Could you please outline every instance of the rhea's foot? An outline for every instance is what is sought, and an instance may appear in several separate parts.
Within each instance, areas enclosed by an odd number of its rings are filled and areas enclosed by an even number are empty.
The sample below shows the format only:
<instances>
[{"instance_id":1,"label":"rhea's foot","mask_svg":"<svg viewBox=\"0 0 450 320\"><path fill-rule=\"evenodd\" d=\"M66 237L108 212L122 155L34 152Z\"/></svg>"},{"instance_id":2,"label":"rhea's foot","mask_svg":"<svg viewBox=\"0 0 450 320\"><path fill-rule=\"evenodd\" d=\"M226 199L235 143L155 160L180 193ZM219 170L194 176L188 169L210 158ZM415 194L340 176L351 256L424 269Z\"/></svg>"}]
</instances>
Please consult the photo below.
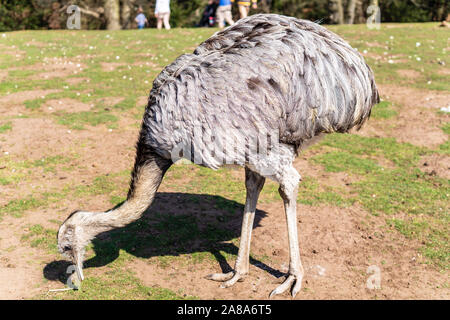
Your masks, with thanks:
<instances>
[{"instance_id":1,"label":"rhea's foot","mask_svg":"<svg viewBox=\"0 0 450 320\"><path fill-rule=\"evenodd\" d=\"M243 276L245 275L238 272L232 271L231 272L225 273L216 273L206 276L206 279L223 282L221 286L223 288L227 288L233 285L238 281L243 281Z\"/></svg>"},{"instance_id":2,"label":"rhea's foot","mask_svg":"<svg viewBox=\"0 0 450 320\"><path fill-rule=\"evenodd\" d=\"M276 295L281 294L287 290L288 288L292 288L291 290L291 294L293 298L294 298L301 288L301 286L303 275L302 273L289 273L288 277L287 277L283 283L276 288L270 293L269 298L271 298Z\"/></svg>"}]
</instances>

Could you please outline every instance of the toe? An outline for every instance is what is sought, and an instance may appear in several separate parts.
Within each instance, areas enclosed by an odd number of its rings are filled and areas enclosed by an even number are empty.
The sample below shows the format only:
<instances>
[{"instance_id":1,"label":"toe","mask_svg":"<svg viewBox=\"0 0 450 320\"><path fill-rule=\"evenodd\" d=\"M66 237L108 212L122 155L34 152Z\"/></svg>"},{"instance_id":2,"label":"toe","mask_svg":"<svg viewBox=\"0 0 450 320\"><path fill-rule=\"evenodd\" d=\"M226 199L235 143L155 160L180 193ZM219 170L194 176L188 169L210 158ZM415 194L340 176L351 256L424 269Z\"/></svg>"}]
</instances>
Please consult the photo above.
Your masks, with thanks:
<instances>
[{"instance_id":1,"label":"toe","mask_svg":"<svg viewBox=\"0 0 450 320\"><path fill-rule=\"evenodd\" d=\"M300 290L301 288L302 281L302 277L298 277L300 278L297 278L291 292L292 297L295 298L295 297Z\"/></svg>"},{"instance_id":2,"label":"toe","mask_svg":"<svg viewBox=\"0 0 450 320\"><path fill-rule=\"evenodd\" d=\"M233 277L227 281L225 282L221 285L221 288L227 288L233 285L242 278L241 274L237 273L235 273Z\"/></svg>"},{"instance_id":3,"label":"toe","mask_svg":"<svg viewBox=\"0 0 450 320\"><path fill-rule=\"evenodd\" d=\"M276 295L284 292L291 286L295 279L296 278L292 275L289 275L285 281L271 292L269 296L269 298L271 298Z\"/></svg>"},{"instance_id":4,"label":"toe","mask_svg":"<svg viewBox=\"0 0 450 320\"><path fill-rule=\"evenodd\" d=\"M233 277L235 273L232 270L231 272L225 273L217 273L211 274L207 276L206 275L206 279L216 281L227 281L233 278Z\"/></svg>"}]
</instances>

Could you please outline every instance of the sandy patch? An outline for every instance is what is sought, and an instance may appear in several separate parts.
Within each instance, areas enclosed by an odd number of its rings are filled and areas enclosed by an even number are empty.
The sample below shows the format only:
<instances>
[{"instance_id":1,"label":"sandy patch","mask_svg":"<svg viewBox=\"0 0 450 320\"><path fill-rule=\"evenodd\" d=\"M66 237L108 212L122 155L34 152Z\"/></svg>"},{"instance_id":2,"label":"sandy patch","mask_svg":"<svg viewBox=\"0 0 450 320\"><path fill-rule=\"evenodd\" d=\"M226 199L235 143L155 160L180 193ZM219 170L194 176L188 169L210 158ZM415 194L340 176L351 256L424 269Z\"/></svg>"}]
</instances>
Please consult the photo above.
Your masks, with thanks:
<instances>
[{"instance_id":1,"label":"sandy patch","mask_svg":"<svg viewBox=\"0 0 450 320\"><path fill-rule=\"evenodd\" d=\"M122 97L105 97L97 100L98 103L103 104L109 107L112 107L124 100L124 98Z\"/></svg>"},{"instance_id":2,"label":"sandy patch","mask_svg":"<svg viewBox=\"0 0 450 320\"><path fill-rule=\"evenodd\" d=\"M417 71L408 69L404 69L400 70L397 70L397 73L401 76L410 79L416 79L421 76L421 73Z\"/></svg>"},{"instance_id":3,"label":"sandy patch","mask_svg":"<svg viewBox=\"0 0 450 320\"><path fill-rule=\"evenodd\" d=\"M446 106L450 100L450 94L446 92L425 90L391 85L379 85L378 87L382 98L389 101L394 102L397 106L398 115L393 118L385 120L370 119L358 133L365 136L384 137L394 137L400 142L407 142L415 145L435 148L448 140L447 135L439 128L447 121L449 116L440 116L436 113L441 107Z\"/></svg>"},{"instance_id":4,"label":"sandy patch","mask_svg":"<svg viewBox=\"0 0 450 320\"><path fill-rule=\"evenodd\" d=\"M148 97L146 96L139 96L137 99L136 106L139 107L145 107L147 105L148 101Z\"/></svg>"},{"instance_id":5,"label":"sandy patch","mask_svg":"<svg viewBox=\"0 0 450 320\"><path fill-rule=\"evenodd\" d=\"M109 72L114 71L118 68L124 66L129 66L127 67L136 66L141 68L145 67L149 67L153 68L158 66L155 63L147 61L139 61L129 64L117 62L102 62L100 63L103 71Z\"/></svg>"},{"instance_id":6,"label":"sandy patch","mask_svg":"<svg viewBox=\"0 0 450 320\"><path fill-rule=\"evenodd\" d=\"M31 41L26 43L27 46L33 46L41 48L47 47L51 44L37 41Z\"/></svg>"},{"instance_id":7,"label":"sandy patch","mask_svg":"<svg viewBox=\"0 0 450 320\"><path fill-rule=\"evenodd\" d=\"M86 68L85 64L65 58L44 58L43 62L28 66L17 68L13 68L10 70L32 70L37 72L28 78L31 80L38 80L56 78L63 78L71 75L76 74L82 71Z\"/></svg>"},{"instance_id":8,"label":"sandy patch","mask_svg":"<svg viewBox=\"0 0 450 320\"><path fill-rule=\"evenodd\" d=\"M103 71L105 71L110 72L115 70L119 67L126 65L125 63L113 62L102 62L100 63Z\"/></svg>"},{"instance_id":9,"label":"sandy patch","mask_svg":"<svg viewBox=\"0 0 450 320\"><path fill-rule=\"evenodd\" d=\"M450 75L450 69L448 68L441 68L442 69L438 70L437 74L438 72L439 75L448 76Z\"/></svg>"},{"instance_id":10,"label":"sandy patch","mask_svg":"<svg viewBox=\"0 0 450 320\"><path fill-rule=\"evenodd\" d=\"M398 234L389 231L383 218L371 216L356 206L344 209L326 206L314 207L298 205L299 239L302 260L305 271L302 290L295 299L368 299L381 298L385 299L440 298L448 298L448 291L437 288L437 284L442 284L446 281L441 274L428 266L420 263L414 246L397 238ZM160 286L176 291L180 290L203 299L267 299L270 292L283 280L282 275L288 270L289 252L284 211L281 203L259 205L253 235L251 251L255 257L267 257L263 262L257 258L251 260L250 273L244 280L227 289L220 288L220 283L204 279L208 273L228 271L234 266L234 260L222 259L221 266L216 262L208 261L201 264L172 263L166 267L162 267L156 262L151 262L152 254L130 263L130 267L147 286ZM173 196L170 202L163 195L155 201L154 211L167 210L167 206L181 206L189 212L192 205L183 201L183 196L177 198L178 204ZM366 282L370 275L366 272L369 266L377 266L381 273L381 290L371 290L366 287ZM214 251L213 244L197 244L201 248L192 248L193 252ZM234 232L240 234L240 217L238 213L232 224L236 226ZM225 239L221 239L231 251L237 252L237 247ZM159 256L175 255L167 250L155 254ZM286 293L274 299L291 299L290 295ZM413 276L416 274L424 274L423 278Z\"/></svg>"},{"instance_id":11,"label":"sandy patch","mask_svg":"<svg viewBox=\"0 0 450 320\"><path fill-rule=\"evenodd\" d=\"M89 80L89 78L83 77L77 77L73 78L68 78L64 80L71 85L76 85L83 82L88 82Z\"/></svg>"},{"instance_id":12,"label":"sandy patch","mask_svg":"<svg viewBox=\"0 0 450 320\"><path fill-rule=\"evenodd\" d=\"M55 99L47 101L41 106L41 108L44 112L51 113L58 111L63 111L71 113L75 112L88 111L92 108L91 107L90 105L79 101L74 99L66 98L62 98L64 99Z\"/></svg>"},{"instance_id":13,"label":"sandy patch","mask_svg":"<svg viewBox=\"0 0 450 320\"><path fill-rule=\"evenodd\" d=\"M373 47L386 48L386 45L381 44L377 42L365 42L365 44L369 47Z\"/></svg>"},{"instance_id":14,"label":"sandy patch","mask_svg":"<svg viewBox=\"0 0 450 320\"><path fill-rule=\"evenodd\" d=\"M24 103L24 102L29 100L33 100L44 97L49 94L61 91L59 90L49 89L51 90L37 90L23 91L14 93L1 97L0 98L0 110L4 109L6 111L9 105L15 105Z\"/></svg>"},{"instance_id":15,"label":"sandy patch","mask_svg":"<svg viewBox=\"0 0 450 320\"><path fill-rule=\"evenodd\" d=\"M421 165L420 169L424 172L430 175L436 175L446 179L450 179L450 157L447 155L435 154L423 157L420 162Z\"/></svg>"},{"instance_id":16,"label":"sandy patch","mask_svg":"<svg viewBox=\"0 0 450 320\"><path fill-rule=\"evenodd\" d=\"M4 81L6 78L7 80L8 75L8 71L1 70L0 73L0 83Z\"/></svg>"}]
</instances>

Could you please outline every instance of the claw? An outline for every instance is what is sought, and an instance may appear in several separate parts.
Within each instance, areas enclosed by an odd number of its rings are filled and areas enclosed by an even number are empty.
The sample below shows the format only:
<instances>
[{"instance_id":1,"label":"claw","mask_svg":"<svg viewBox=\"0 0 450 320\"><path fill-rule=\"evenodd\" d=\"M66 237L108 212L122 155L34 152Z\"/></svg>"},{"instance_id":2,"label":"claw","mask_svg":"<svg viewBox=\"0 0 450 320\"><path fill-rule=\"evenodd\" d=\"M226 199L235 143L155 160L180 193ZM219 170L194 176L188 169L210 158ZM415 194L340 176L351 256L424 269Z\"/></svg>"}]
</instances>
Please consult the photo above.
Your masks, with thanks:
<instances>
[{"instance_id":1,"label":"claw","mask_svg":"<svg viewBox=\"0 0 450 320\"><path fill-rule=\"evenodd\" d=\"M242 276L241 274L236 272L233 276L232 278L227 281L224 282L221 286L221 288L227 288L235 284L236 282L241 281L242 281Z\"/></svg>"},{"instance_id":2,"label":"claw","mask_svg":"<svg viewBox=\"0 0 450 320\"><path fill-rule=\"evenodd\" d=\"M236 273L233 271L226 273L218 273L210 274L205 277L206 279L215 281L219 281L221 282L230 280L234 275Z\"/></svg>"},{"instance_id":3,"label":"claw","mask_svg":"<svg viewBox=\"0 0 450 320\"><path fill-rule=\"evenodd\" d=\"M276 295L281 294L294 284L292 288L291 293L292 297L294 298L301 288L302 277L304 276L300 275L294 275L290 274L283 283L276 288L270 293L269 298L271 298Z\"/></svg>"}]
</instances>

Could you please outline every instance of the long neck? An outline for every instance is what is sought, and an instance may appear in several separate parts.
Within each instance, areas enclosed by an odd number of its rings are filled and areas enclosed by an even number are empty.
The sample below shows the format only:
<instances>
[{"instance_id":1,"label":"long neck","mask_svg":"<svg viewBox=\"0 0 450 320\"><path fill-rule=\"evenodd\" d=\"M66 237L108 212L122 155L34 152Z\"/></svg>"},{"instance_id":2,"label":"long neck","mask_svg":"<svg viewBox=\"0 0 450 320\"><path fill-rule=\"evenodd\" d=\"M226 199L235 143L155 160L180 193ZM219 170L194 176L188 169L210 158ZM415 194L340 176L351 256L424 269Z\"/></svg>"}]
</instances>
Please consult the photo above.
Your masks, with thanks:
<instances>
[{"instance_id":1,"label":"long neck","mask_svg":"<svg viewBox=\"0 0 450 320\"><path fill-rule=\"evenodd\" d=\"M127 199L123 204L116 208L106 212L101 212L93 213L85 218L86 225L90 227L91 238L100 233L124 226L140 218L145 211L151 204L159 186L165 173L172 163L171 160L164 159L156 154L151 150L147 149L138 143L136 160L133 172Z\"/></svg>"}]
</instances>

